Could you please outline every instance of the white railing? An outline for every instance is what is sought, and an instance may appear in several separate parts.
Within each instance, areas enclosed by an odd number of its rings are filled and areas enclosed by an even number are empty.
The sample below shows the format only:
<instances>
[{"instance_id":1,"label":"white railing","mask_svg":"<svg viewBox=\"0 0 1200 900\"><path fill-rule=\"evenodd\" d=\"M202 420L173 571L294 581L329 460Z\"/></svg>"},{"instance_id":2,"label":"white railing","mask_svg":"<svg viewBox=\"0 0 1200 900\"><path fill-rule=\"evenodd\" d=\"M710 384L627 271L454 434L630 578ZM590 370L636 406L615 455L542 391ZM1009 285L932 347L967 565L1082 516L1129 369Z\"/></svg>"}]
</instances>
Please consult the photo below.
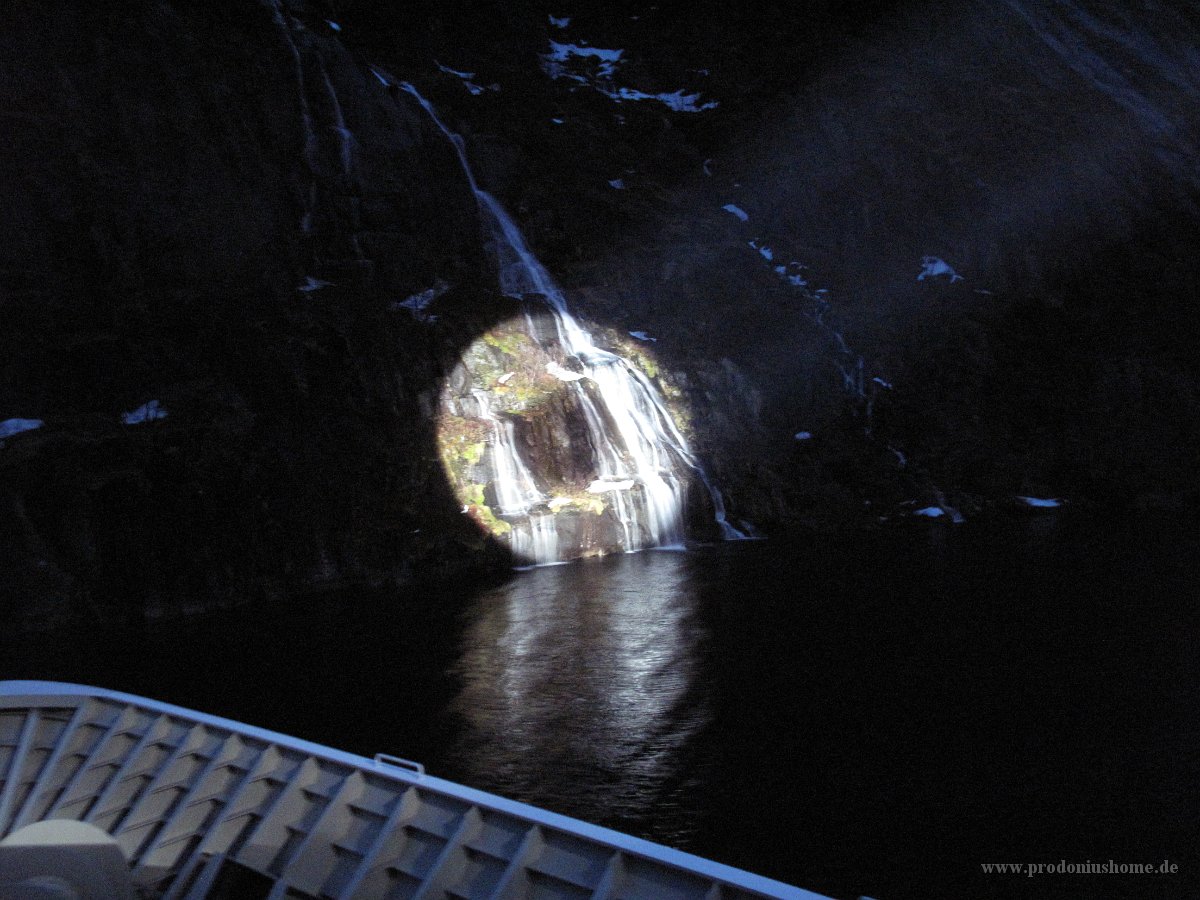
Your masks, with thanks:
<instances>
[{"instance_id":1,"label":"white railing","mask_svg":"<svg viewBox=\"0 0 1200 900\"><path fill-rule=\"evenodd\" d=\"M26 824L53 818L87 821L112 835L122 848L140 888L169 897L201 898L218 878L239 872L273 879L270 897L283 897L290 889L315 897L591 897L826 900L816 894L667 847L430 776L419 764L379 753L373 760L252 726L136 696L72 684L16 680L0 683L0 837Z\"/></svg>"}]
</instances>

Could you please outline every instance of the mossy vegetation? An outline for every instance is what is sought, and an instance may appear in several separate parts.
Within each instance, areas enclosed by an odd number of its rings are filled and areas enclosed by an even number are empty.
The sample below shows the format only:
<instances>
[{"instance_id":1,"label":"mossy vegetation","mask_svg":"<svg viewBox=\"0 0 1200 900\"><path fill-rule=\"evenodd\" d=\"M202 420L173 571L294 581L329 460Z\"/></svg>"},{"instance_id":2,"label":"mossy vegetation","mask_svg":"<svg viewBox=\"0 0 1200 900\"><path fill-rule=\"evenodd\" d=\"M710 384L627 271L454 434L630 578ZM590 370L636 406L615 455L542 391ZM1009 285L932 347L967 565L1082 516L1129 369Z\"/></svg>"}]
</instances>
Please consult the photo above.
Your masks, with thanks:
<instances>
[{"instance_id":1,"label":"mossy vegetation","mask_svg":"<svg viewBox=\"0 0 1200 900\"><path fill-rule=\"evenodd\" d=\"M472 465L478 464L482 459L486 446L486 442L479 442L466 444L461 451L461 455L464 461Z\"/></svg>"},{"instance_id":2,"label":"mossy vegetation","mask_svg":"<svg viewBox=\"0 0 1200 900\"><path fill-rule=\"evenodd\" d=\"M467 514L485 531L497 537L502 537L513 531L510 523L497 517L491 508L484 503L478 504L469 504L467 508ZM475 485L480 488L482 493L482 485Z\"/></svg>"},{"instance_id":3,"label":"mossy vegetation","mask_svg":"<svg viewBox=\"0 0 1200 900\"><path fill-rule=\"evenodd\" d=\"M466 514L484 531L498 537L502 537L512 531L511 523L497 517L485 499L486 485L481 483L469 483L456 485L457 492L464 503Z\"/></svg>"},{"instance_id":4,"label":"mossy vegetation","mask_svg":"<svg viewBox=\"0 0 1200 900\"><path fill-rule=\"evenodd\" d=\"M507 356L512 357L518 360L532 352L537 352L539 349L532 339L524 332L511 323L507 323L484 334L482 339L486 345L496 349Z\"/></svg>"},{"instance_id":5,"label":"mossy vegetation","mask_svg":"<svg viewBox=\"0 0 1200 900\"><path fill-rule=\"evenodd\" d=\"M515 373L502 384L498 383L492 389L496 408L518 415L526 416L534 414L550 400L560 388L560 383L543 371L537 372L520 371Z\"/></svg>"},{"instance_id":6,"label":"mossy vegetation","mask_svg":"<svg viewBox=\"0 0 1200 900\"><path fill-rule=\"evenodd\" d=\"M472 389L487 391L491 396L491 408L497 412L526 416L537 413L563 387L559 381L547 373L546 368L553 358L526 332L527 322L521 318L502 323L475 340L463 356L463 363L469 375Z\"/></svg>"},{"instance_id":7,"label":"mossy vegetation","mask_svg":"<svg viewBox=\"0 0 1200 900\"><path fill-rule=\"evenodd\" d=\"M587 462L592 451L579 441L582 411L573 386L548 372L548 367L580 371L576 362L540 345L530 331L530 321L519 315L479 336L462 355L462 369L443 389L439 437L440 449L447 475L465 513L483 533L507 541L514 530L515 520L501 518L489 503L491 472L481 464L487 460L487 444L493 440L492 423L480 417L467 394L485 392L492 416L517 422L517 440L522 455L548 498L538 512L594 523L613 511L613 498L603 493L591 493L586 489L595 476ZM655 357L652 348L633 341L614 329L589 327L599 346L617 354L648 379L662 395L675 427L689 439L692 429L684 392ZM535 334L553 334L554 323L534 321ZM590 379L574 383L590 394L595 388Z\"/></svg>"},{"instance_id":8,"label":"mossy vegetation","mask_svg":"<svg viewBox=\"0 0 1200 900\"><path fill-rule=\"evenodd\" d=\"M466 483L468 470L482 461L486 448L486 442L488 435L488 425L479 419L444 414L439 423L438 440L440 454L444 469L456 488Z\"/></svg>"},{"instance_id":9,"label":"mossy vegetation","mask_svg":"<svg viewBox=\"0 0 1200 900\"><path fill-rule=\"evenodd\" d=\"M659 377L660 369L656 359L651 355L636 347L631 347L630 352L627 358L653 381Z\"/></svg>"},{"instance_id":10,"label":"mossy vegetation","mask_svg":"<svg viewBox=\"0 0 1200 900\"><path fill-rule=\"evenodd\" d=\"M551 511L556 513L566 509L576 509L594 514L598 516L603 514L608 507L601 496L584 492L557 493L547 504Z\"/></svg>"}]
</instances>

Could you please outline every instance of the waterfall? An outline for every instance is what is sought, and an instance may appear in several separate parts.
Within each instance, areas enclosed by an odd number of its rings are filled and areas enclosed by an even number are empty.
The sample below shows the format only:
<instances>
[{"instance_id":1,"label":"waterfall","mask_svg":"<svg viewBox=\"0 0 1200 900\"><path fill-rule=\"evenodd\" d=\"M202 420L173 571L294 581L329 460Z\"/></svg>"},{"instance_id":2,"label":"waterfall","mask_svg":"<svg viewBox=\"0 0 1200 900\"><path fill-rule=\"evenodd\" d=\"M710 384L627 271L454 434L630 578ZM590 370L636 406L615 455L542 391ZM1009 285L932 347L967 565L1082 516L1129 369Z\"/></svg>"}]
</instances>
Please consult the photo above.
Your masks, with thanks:
<instances>
[{"instance_id":1,"label":"waterfall","mask_svg":"<svg viewBox=\"0 0 1200 900\"><path fill-rule=\"evenodd\" d=\"M526 521L514 524L510 542L512 553L522 559L530 560L534 566L550 565L561 562L557 530L553 513L535 513L530 515Z\"/></svg>"},{"instance_id":2,"label":"waterfall","mask_svg":"<svg viewBox=\"0 0 1200 900\"><path fill-rule=\"evenodd\" d=\"M519 515L529 513L532 508L547 499L537 487L533 477L516 448L513 424L509 421L502 421L491 410L489 398L485 391L472 390L472 397L476 400L479 417L490 424L492 429L493 473L498 507L502 515Z\"/></svg>"},{"instance_id":3,"label":"waterfall","mask_svg":"<svg viewBox=\"0 0 1200 900\"><path fill-rule=\"evenodd\" d=\"M322 63L321 72L324 85L331 104L334 120L333 130L339 135L339 156L343 173L349 175L352 162L353 135L346 125L342 108L333 85L327 71Z\"/></svg>"},{"instance_id":4,"label":"waterfall","mask_svg":"<svg viewBox=\"0 0 1200 900\"><path fill-rule=\"evenodd\" d=\"M561 380L582 412L594 458L595 477L587 489L610 505L620 526L620 544L626 552L652 547L683 547L683 508L690 475L700 478L712 498L716 522L724 539L744 539L745 535L726 521L723 499L690 450L657 389L644 373L621 356L596 346L593 338L569 312L561 289L527 245L522 232L495 197L479 187L466 156L463 140L443 123L430 103L409 83L397 85L412 95L453 145L479 208L481 220L493 248L501 292L520 301L535 297L547 306L552 328L541 327L527 312L528 335L553 359L563 357L580 368L573 371L551 361L546 370ZM480 417L491 426L491 475L501 515L520 515L512 528L512 550L541 564L558 559L559 548L554 516L521 455L510 422L502 421L494 411L488 391L473 390Z\"/></svg>"},{"instance_id":5,"label":"waterfall","mask_svg":"<svg viewBox=\"0 0 1200 900\"><path fill-rule=\"evenodd\" d=\"M548 499L537 487L534 479L517 448L513 423L498 416L493 412L487 392L476 389L470 393L476 404L479 418L488 423L492 432L491 453L492 482L496 495L496 506L502 516L519 517L510 534L511 549L518 556L530 560L536 565L545 565L559 561L559 542L553 513L540 506Z\"/></svg>"},{"instance_id":6,"label":"waterfall","mask_svg":"<svg viewBox=\"0 0 1200 900\"><path fill-rule=\"evenodd\" d=\"M311 108L307 97L302 57L291 32L294 25L294 20L289 24L291 17L285 14L282 5L282 0L273 0L272 6L273 20L281 33L293 59L298 92L303 140L303 155L309 171L310 183L304 200L300 224L302 233L309 234L312 228L313 212L316 200L316 188L315 175L317 168L318 141Z\"/></svg>"},{"instance_id":7,"label":"waterfall","mask_svg":"<svg viewBox=\"0 0 1200 900\"><path fill-rule=\"evenodd\" d=\"M338 136L338 156L342 174L350 177L353 161L354 135L346 123L342 107L334 86L323 61L318 55L322 81L328 99L333 120L331 128ZM362 262L365 258L357 233L351 233L347 236L356 261Z\"/></svg>"},{"instance_id":8,"label":"waterfall","mask_svg":"<svg viewBox=\"0 0 1200 900\"><path fill-rule=\"evenodd\" d=\"M282 0L272 0L271 5L273 20L280 32L292 58L297 86L303 142L303 156L308 172L308 185L302 196L301 232L307 235L312 233L318 192L317 176L321 166L321 145L313 105L310 101L303 55L293 33L304 28L297 20L285 12ZM319 67L322 85L328 100L328 111L334 122L328 127L336 133L338 140L338 157L343 175L350 175L353 158L354 137L346 123L342 107L321 55L316 54L316 62ZM355 235L350 237L357 259L362 259L362 253Z\"/></svg>"}]
</instances>

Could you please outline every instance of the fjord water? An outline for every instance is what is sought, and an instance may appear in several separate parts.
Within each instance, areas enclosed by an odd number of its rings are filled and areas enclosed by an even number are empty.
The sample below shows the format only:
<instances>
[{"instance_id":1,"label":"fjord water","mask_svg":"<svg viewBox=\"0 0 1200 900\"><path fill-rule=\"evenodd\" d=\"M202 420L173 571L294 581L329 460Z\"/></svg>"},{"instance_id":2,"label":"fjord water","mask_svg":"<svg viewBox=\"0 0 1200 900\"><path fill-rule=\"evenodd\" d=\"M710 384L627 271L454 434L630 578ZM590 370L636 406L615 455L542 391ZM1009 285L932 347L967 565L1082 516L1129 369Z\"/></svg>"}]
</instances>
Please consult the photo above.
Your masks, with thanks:
<instances>
[{"instance_id":1,"label":"fjord water","mask_svg":"<svg viewBox=\"0 0 1200 900\"><path fill-rule=\"evenodd\" d=\"M1041 518L924 524L836 538L727 544L687 553L649 551L524 572L497 587L319 598L227 614L191 625L89 630L86 634L5 642L0 676L72 680L140 693L370 755L380 750L421 761L435 774L664 842L838 897L1184 897L1196 856L1200 658L1195 639L1198 535L1182 521L1111 522L1064 513ZM1182 875L1172 879L982 876L983 861L1177 861Z\"/></svg>"}]
</instances>

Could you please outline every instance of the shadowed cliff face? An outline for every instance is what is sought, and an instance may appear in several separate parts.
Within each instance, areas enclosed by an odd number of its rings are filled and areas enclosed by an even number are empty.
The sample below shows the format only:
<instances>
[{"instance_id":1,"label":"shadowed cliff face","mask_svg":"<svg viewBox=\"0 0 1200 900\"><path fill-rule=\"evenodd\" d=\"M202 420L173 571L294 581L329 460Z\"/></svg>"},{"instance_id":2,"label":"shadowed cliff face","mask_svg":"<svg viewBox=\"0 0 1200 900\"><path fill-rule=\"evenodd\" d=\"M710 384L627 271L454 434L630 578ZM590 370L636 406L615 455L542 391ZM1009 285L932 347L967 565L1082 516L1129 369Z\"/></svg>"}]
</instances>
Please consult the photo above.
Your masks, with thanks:
<instances>
[{"instance_id":1,"label":"shadowed cliff face","mask_svg":"<svg viewBox=\"0 0 1200 900\"><path fill-rule=\"evenodd\" d=\"M809 8L768 11L556 8L540 26L541 79L529 78L529 51L467 41L447 63L503 90L472 94L451 76L434 80L429 89L461 122L480 161L578 307L599 320L661 336L654 349L664 366L683 373L702 446L735 508L752 521L824 526L866 508L871 519L934 501L976 510L1017 494L1064 494L1078 500L1168 506L1197 496L1185 457L1196 442L1195 304L1196 268L1189 242L1196 214L1197 100L1193 38L1200 24L1187 4L1045 2L961 4L955 11L859 9L854 23ZM652 94L680 89L719 106L701 114L672 112L659 102L614 102L622 88ZM598 59L571 57L569 72L552 81L545 69L555 44L623 51L606 76Z\"/></svg>"},{"instance_id":2,"label":"shadowed cliff face","mask_svg":"<svg viewBox=\"0 0 1200 900\"><path fill-rule=\"evenodd\" d=\"M16 10L5 28L3 180L6 201L1 212L0 416L44 419L44 427L10 439L0 454L4 596L52 600L51 610L101 611L123 606L211 604L346 579L377 579L459 567L478 552L478 535L459 521L432 449L432 412L444 363L457 357L452 330L431 340L428 328L396 303L441 281L447 304L476 305L483 266L474 205L449 148L410 105L392 96L319 25L252 1L203 6L148 2L110 8L86 4ZM125 425L121 417L153 399L166 417Z\"/></svg>"},{"instance_id":3,"label":"shadowed cliff face","mask_svg":"<svg viewBox=\"0 0 1200 900\"><path fill-rule=\"evenodd\" d=\"M117 8L17 6L0 38L3 140L0 149L0 417L44 420L0 449L1 591L40 600L31 616L221 602L351 580L403 579L507 562L462 514L440 471L433 422L442 381L470 345L504 316L473 198L450 144L407 96L383 85L371 66L418 85L460 134L480 185L500 198L578 312L614 331L652 334L656 365L692 416L689 440L727 496L732 514L769 530L875 521L932 503L974 510L1026 493L1149 506L1195 500L1200 381L1193 358L1197 144L1196 15L1187 5L1028 0L960 5L953 14L812 4L740 9L509 4L448 12L439 5L281 3L233 0L203 6L146 0ZM603 58L554 49L553 45L623 51L608 73ZM129 425L121 419L154 399L166 416Z\"/></svg>"}]
</instances>

